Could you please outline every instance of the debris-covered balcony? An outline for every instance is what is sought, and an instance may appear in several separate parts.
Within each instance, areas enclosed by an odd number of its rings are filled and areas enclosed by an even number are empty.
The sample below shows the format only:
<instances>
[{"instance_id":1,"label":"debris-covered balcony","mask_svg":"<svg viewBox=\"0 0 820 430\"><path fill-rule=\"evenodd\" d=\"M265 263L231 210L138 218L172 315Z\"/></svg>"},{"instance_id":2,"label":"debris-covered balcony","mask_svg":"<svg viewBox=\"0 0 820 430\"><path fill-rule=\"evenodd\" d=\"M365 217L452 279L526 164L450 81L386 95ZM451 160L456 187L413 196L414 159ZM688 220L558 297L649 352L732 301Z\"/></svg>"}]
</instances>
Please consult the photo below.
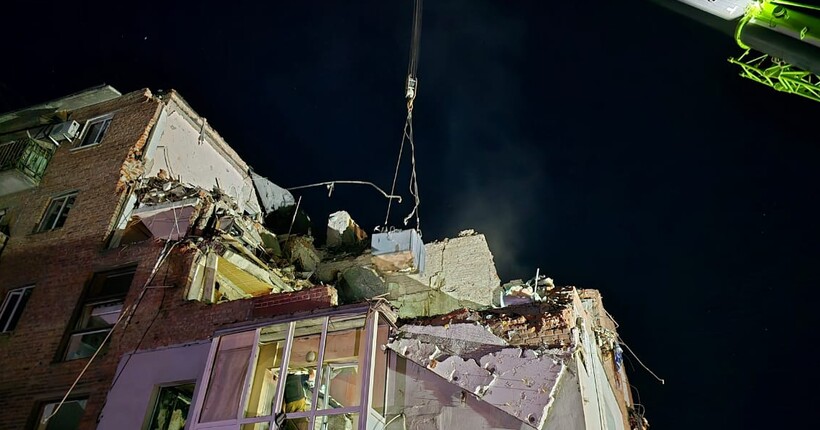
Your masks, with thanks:
<instances>
[{"instance_id":1,"label":"debris-covered balcony","mask_svg":"<svg viewBox=\"0 0 820 430\"><path fill-rule=\"evenodd\" d=\"M33 188L38 186L44 174L50 160L56 149L54 144L27 137L0 144L0 196L6 195Z\"/></svg>"}]
</instances>

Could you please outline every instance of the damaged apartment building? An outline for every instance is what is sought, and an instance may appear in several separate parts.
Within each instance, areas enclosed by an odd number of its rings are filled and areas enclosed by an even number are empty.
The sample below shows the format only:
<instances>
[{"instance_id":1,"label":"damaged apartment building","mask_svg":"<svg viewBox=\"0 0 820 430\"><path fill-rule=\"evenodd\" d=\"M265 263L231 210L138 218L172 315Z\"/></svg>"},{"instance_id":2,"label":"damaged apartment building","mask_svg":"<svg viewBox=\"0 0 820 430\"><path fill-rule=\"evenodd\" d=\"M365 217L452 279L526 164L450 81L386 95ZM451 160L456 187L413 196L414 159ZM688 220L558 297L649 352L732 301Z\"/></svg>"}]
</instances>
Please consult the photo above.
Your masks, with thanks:
<instances>
[{"instance_id":1,"label":"damaged apartment building","mask_svg":"<svg viewBox=\"0 0 820 430\"><path fill-rule=\"evenodd\" d=\"M368 234L345 211L329 214L327 242L320 244L293 223L305 221L292 194L254 171L178 93L143 90L122 94L110 86L101 86L0 116L0 367L0 429L222 429L226 430L275 429L643 429L648 427L640 406L633 402L614 321L604 309L598 291L558 285L540 275L528 281L500 282L484 235L468 230L448 239L424 244L416 230L391 230Z\"/></svg>"}]
</instances>

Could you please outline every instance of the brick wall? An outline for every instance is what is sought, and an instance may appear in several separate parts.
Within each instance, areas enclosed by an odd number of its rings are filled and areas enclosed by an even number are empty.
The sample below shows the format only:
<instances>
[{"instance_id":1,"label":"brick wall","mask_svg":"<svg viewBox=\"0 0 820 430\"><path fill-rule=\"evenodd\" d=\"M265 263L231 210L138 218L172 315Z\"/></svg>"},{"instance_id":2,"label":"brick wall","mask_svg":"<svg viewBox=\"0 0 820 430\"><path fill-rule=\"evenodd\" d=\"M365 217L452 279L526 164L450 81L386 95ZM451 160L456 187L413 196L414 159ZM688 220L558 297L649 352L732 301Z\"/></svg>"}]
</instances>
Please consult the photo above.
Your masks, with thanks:
<instances>
[{"instance_id":1,"label":"brick wall","mask_svg":"<svg viewBox=\"0 0 820 430\"><path fill-rule=\"evenodd\" d=\"M338 305L338 298L337 291L333 286L321 285L312 288L294 292L274 294L255 298L252 299L253 305L252 316L255 318L261 318L287 314L331 307Z\"/></svg>"},{"instance_id":2,"label":"brick wall","mask_svg":"<svg viewBox=\"0 0 820 430\"><path fill-rule=\"evenodd\" d=\"M0 382L0 430L31 428L38 403L60 400L88 360L61 361L60 353L67 329L73 318L93 273L119 267L136 266L136 273L125 302L125 310L139 299L139 304L129 322L114 330L107 351L97 357L74 389L73 395L87 397L86 411L80 429L94 429L121 356L136 350L144 350L211 338L216 329L254 319L335 306L337 302L336 289L327 285L299 291L211 305L185 299L195 250L192 244L178 244L151 281L147 282L165 242L149 240L114 249L105 249L105 241L115 222L125 195L117 189L122 163L141 148L158 116L161 103L143 90L110 101L75 111L72 118L82 123L89 118L114 112L114 119L101 145L73 151L66 145L60 147L51 162L41 185L35 189L0 198L0 208L9 208L12 216L11 238L0 260L0 295L9 289L34 284L34 289L14 333L0 334L0 368L4 369ZM52 195L78 190L76 203L62 228L50 232L32 233ZM140 299L144 284L149 286Z\"/></svg>"},{"instance_id":3,"label":"brick wall","mask_svg":"<svg viewBox=\"0 0 820 430\"><path fill-rule=\"evenodd\" d=\"M138 277L146 275L145 263L155 256L158 248L150 246L108 251L103 246L110 227L115 221L123 194L115 192L120 167L132 146L145 140L158 114L160 106L147 91L138 91L118 98L72 112L72 118L83 124L87 119L114 112L114 118L101 144L73 151L67 142L58 148L48 167L39 187L0 198L0 208L8 208L11 220L9 241L0 259L0 296L10 289L32 284L36 285L16 328L12 333L0 334L0 368L4 369L0 383L0 429L24 429L38 402L60 399L87 360L62 362L57 358L61 342L85 288L93 272L120 266L139 264ZM78 191L76 202L62 228L44 233L33 233L52 197L68 191ZM109 355L101 358L99 365L93 366L77 387L77 394L88 393L108 384L117 359ZM97 397L89 398L89 406L102 400Z\"/></svg>"}]
</instances>

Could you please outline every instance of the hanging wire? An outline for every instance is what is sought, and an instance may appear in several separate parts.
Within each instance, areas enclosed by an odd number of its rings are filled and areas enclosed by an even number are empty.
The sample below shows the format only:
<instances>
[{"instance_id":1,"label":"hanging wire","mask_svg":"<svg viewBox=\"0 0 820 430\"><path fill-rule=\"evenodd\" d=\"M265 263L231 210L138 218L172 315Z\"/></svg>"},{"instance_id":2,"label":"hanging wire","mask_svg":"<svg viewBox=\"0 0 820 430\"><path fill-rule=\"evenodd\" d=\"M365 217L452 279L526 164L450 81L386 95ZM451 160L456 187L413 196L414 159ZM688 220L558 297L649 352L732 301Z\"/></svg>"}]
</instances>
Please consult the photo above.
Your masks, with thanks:
<instances>
[{"instance_id":1,"label":"hanging wire","mask_svg":"<svg viewBox=\"0 0 820 430\"><path fill-rule=\"evenodd\" d=\"M411 179L409 187L410 192L414 199L414 206L412 211L404 219L404 224L407 225L410 219L415 215L416 221L416 229L420 231L420 218L418 209L420 204L420 200L418 188L416 169L415 146L413 136L413 131L412 118L410 118L408 140L410 144L411 152Z\"/></svg>"},{"instance_id":2,"label":"hanging wire","mask_svg":"<svg viewBox=\"0 0 820 430\"><path fill-rule=\"evenodd\" d=\"M656 375L653 371L649 369L631 349L623 340L619 335L618 340L620 344L624 346L629 352L638 362L643 368L663 385L665 384L665 380Z\"/></svg>"},{"instance_id":3,"label":"hanging wire","mask_svg":"<svg viewBox=\"0 0 820 430\"><path fill-rule=\"evenodd\" d=\"M112 326L103 340L78 375L61 400L49 416L42 419L42 423L46 423L57 414L80 380L107 342L120 323L125 320L125 327L127 327L128 323L135 312L147 290L156 273L177 243L166 242L166 243L156 262L139 295L135 302L122 312Z\"/></svg>"},{"instance_id":4,"label":"hanging wire","mask_svg":"<svg viewBox=\"0 0 820 430\"><path fill-rule=\"evenodd\" d=\"M403 221L406 226L415 214L416 221L416 230L420 231L420 219L418 209L420 202L417 182L415 148L413 133L412 115L416 96L418 83L417 74L422 16L423 0L415 0L414 5L411 40L405 94L407 113L406 119L402 135L402 139L398 156L391 189L391 194L395 193L395 188L403 154L403 149L406 141L410 142L411 162L411 173L409 189L414 199L414 208ZM388 226L392 201L390 201L387 208L384 227Z\"/></svg>"},{"instance_id":5,"label":"hanging wire","mask_svg":"<svg viewBox=\"0 0 820 430\"><path fill-rule=\"evenodd\" d=\"M399 153L397 159L395 170L390 193L392 196L395 192L395 189L399 170L402 157L403 153L403 150L407 135L407 130L410 123L410 110L408 110L408 116L405 123L404 129L402 133L402 138ZM389 218L392 202L393 201L389 199L384 224L385 229L388 226ZM401 201L399 199L399 204Z\"/></svg>"},{"instance_id":6,"label":"hanging wire","mask_svg":"<svg viewBox=\"0 0 820 430\"><path fill-rule=\"evenodd\" d=\"M348 180L337 180L335 181L329 181L305 185L287 188L288 191L292 191L302 189L323 186L327 186L329 189L329 195L332 191L336 184L349 184L368 185L379 191L383 196L391 201L396 198L401 204L401 196L394 195L394 190L389 194L373 183L368 181Z\"/></svg>"}]
</instances>

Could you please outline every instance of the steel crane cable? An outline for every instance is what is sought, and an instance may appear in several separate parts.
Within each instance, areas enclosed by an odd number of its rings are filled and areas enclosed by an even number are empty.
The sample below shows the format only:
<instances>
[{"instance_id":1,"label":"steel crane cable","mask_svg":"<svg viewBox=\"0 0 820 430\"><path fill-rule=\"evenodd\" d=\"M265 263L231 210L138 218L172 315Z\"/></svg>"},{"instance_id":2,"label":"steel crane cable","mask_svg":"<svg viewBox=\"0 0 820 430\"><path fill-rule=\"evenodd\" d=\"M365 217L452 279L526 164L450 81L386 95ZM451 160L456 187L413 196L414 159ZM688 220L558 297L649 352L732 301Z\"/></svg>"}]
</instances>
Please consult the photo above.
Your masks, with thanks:
<instances>
[{"instance_id":1,"label":"steel crane cable","mask_svg":"<svg viewBox=\"0 0 820 430\"><path fill-rule=\"evenodd\" d=\"M416 222L416 229L420 231L420 220L418 210L420 202L417 182L415 148L413 133L412 116L414 102L417 92L417 72L421 29L423 0L415 0L414 5L412 27L411 42L405 91L405 96L407 107L407 114L392 184L390 195L394 194L405 142L409 141L411 156L411 173L409 189L414 199L414 207L410 214L403 219L406 226L410 220L415 214ZM388 203L384 225L387 229L389 219L392 199Z\"/></svg>"}]
</instances>

